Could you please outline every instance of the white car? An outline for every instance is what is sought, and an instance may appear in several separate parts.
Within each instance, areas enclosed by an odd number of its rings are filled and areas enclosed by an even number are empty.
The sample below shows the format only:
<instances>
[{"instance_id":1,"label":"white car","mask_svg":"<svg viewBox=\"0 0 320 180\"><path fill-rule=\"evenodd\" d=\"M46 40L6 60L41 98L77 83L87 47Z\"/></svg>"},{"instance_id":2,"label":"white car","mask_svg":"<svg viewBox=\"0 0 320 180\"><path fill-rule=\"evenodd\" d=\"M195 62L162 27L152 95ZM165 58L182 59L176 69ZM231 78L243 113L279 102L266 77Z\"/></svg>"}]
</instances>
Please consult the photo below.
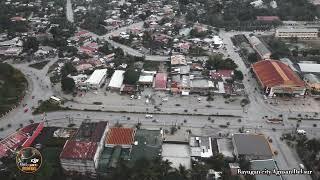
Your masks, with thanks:
<instances>
[{"instance_id":1,"label":"white car","mask_svg":"<svg viewBox=\"0 0 320 180\"><path fill-rule=\"evenodd\" d=\"M299 164L299 166L301 169L305 169L305 166L303 164Z\"/></svg>"},{"instance_id":2,"label":"white car","mask_svg":"<svg viewBox=\"0 0 320 180\"><path fill-rule=\"evenodd\" d=\"M146 113L145 118L152 118L154 116L151 114L147 114Z\"/></svg>"},{"instance_id":3,"label":"white car","mask_svg":"<svg viewBox=\"0 0 320 180\"><path fill-rule=\"evenodd\" d=\"M306 131L302 129L297 129L296 133L297 131L297 134L302 135L306 135Z\"/></svg>"}]
</instances>

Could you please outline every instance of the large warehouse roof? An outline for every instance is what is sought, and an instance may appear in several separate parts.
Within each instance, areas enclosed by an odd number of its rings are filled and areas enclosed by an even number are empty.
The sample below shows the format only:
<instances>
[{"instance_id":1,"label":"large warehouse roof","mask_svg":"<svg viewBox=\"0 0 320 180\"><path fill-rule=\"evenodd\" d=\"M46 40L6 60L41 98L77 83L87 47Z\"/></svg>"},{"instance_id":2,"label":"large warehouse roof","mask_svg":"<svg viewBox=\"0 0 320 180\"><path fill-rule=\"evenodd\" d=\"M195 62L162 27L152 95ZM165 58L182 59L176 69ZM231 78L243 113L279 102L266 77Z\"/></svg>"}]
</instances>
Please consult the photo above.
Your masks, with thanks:
<instances>
[{"instance_id":1,"label":"large warehouse roof","mask_svg":"<svg viewBox=\"0 0 320 180\"><path fill-rule=\"evenodd\" d=\"M296 73L288 66L280 61L274 60L264 60L256 63L252 65L253 70L255 73L258 79L263 86L264 87L285 86L304 86L304 83Z\"/></svg>"},{"instance_id":2,"label":"large warehouse roof","mask_svg":"<svg viewBox=\"0 0 320 180\"><path fill-rule=\"evenodd\" d=\"M99 70L95 70L92 75L91 75L89 79L86 80L86 83L97 85L99 84L106 74L107 73L107 69L97 69Z\"/></svg>"},{"instance_id":3,"label":"large warehouse roof","mask_svg":"<svg viewBox=\"0 0 320 180\"><path fill-rule=\"evenodd\" d=\"M122 70L116 70L112 76L109 84L109 87L114 88L120 88L123 83L124 75L122 75L126 72Z\"/></svg>"},{"instance_id":4,"label":"large warehouse roof","mask_svg":"<svg viewBox=\"0 0 320 180\"><path fill-rule=\"evenodd\" d=\"M316 73L320 73L320 64L303 63L298 63L298 64L300 68L301 72Z\"/></svg>"}]
</instances>

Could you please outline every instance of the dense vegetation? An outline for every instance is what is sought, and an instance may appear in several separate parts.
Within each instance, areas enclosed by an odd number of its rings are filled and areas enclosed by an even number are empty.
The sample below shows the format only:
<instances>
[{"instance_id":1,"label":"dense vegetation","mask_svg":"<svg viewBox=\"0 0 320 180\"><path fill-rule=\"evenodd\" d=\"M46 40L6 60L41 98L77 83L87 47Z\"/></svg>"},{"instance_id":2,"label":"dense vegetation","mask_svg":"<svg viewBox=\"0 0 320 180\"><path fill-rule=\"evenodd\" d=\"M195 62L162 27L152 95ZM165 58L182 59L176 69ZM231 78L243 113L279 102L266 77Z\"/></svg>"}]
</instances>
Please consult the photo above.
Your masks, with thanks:
<instances>
[{"instance_id":1,"label":"dense vegetation","mask_svg":"<svg viewBox=\"0 0 320 180\"><path fill-rule=\"evenodd\" d=\"M320 8L315 6L308 1L304 0L285 0L277 1L278 8L271 8L269 4L270 4L271 0L264 0L264 6L260 8L257 8L249 4L253 1L242 0L224 1L218 1L196 0L201 4L201 8L203 8L203 11L198 11L199 7L195 7L191 8L187 5L190 3L194 3L194 1L188 0L180 0L180 8L182 12L186 12L188 20L194 21L198 21L204 23L210 24L217 27L224 27L228 29L245 29L249 30L260 29L268 29L281 23L277 21L271 22L262 22L256 20L256 16L279 16L281 20L286 20L309 21L315 20L316 17L320 17Z\"/></svg>"},{"instance_id":2,"label":"dense vegetation","mask_svg":"<svg viewBox=\"0 0 320 180\"><path fill-rule=\"evenodd\" d=\"M17 105L24 95L25 92L24 92L27 86L27 81L23 74L19 71L15 69L11 66L8 64L4 63L0 63L0 111L0 115L1 115L7 112L11 109L16 105Z\"/></svg>"}]
</instances>

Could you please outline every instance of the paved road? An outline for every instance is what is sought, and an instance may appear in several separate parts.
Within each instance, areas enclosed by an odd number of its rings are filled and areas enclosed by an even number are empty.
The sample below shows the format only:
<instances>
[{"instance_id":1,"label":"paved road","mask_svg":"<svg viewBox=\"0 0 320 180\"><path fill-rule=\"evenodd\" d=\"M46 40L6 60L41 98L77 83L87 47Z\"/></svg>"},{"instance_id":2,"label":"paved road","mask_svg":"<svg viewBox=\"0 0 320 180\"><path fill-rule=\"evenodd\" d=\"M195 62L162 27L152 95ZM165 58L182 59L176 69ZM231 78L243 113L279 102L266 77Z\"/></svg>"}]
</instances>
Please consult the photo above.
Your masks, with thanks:
<instances>
[{"instance_id":1,"label":"paved road","mask_svg":"<svg viewBox=\"0 0 320 180\"><path fill-rule=\"evenodd\" d=\"M66 7L66 12L67 20L71 22L72 23L74 23L74 17L73 13L71 0L67 0Z\"/></svg>"}]
</instances>

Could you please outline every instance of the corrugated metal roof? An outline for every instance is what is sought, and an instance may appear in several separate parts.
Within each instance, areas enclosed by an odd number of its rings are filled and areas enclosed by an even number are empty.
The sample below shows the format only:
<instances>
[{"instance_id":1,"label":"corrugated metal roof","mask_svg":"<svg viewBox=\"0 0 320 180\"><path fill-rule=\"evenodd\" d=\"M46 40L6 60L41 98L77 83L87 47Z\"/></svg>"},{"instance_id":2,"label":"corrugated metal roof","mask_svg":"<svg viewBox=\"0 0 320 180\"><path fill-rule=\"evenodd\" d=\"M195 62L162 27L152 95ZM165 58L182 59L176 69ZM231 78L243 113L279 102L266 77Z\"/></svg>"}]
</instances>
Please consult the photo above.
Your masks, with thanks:
<instances>
[{"instance_id":1,"label":"corrugated metal roof","mask_svg":"<svg viewBox=\"0 0 320 180\"><path fill-rule=\"evenodd\" d=\"M61 159L74 159L89 160L93 160L95 154L97 149L97 143L95 142L89 142L72 140L68 140L65 144L60 156Z\"/></svg>"},{"instance_id":2,"label":"corrugated metal roof","mask_svg":"<svg viewBox=\"0 0 320 180\"><path fill-rule=\"evenodd\" d=\"M288 66L280 61L274 60L263 60L265 61L260 61L252 65L254 71L257 77L264 87L268 87L281 86L281 85L286 86L304 86L304 83L296 73Z\"/></svg>"},{"instance_id":3,"label":"corrugated metal roof","mask_svg":"<svg viewBox=\"0 0 320 180\"><path fill-rule=\"evenodd\" d=\"M129 145L133 144L135 131L133 128L120 128L114 127L109 129L108 134L106 140L106 144L123 145Z\"/></svg>"},{"instance_id":4,"label":"corrugated metal roof","mask_svg":"<svg viewBox=\"0 0 320 180\"><path fill-rule=\"evenodd\" d=\"M164 89L166 88L167 80L167 74L165 73L157 73L155 79L155 88L158 89Z\"/></svg>"},{"instance_id":5,"label":"corrugated metal roof","mask_svg":"<svg viewBox=\"0 0 320 180\"><path fill-rule=\"evenodd\" d=\"M320 64L316 64L302 63L298 63L298 64L300 68L301 72L316 73L320 73Z\"/></svg>"}]
</instances>

